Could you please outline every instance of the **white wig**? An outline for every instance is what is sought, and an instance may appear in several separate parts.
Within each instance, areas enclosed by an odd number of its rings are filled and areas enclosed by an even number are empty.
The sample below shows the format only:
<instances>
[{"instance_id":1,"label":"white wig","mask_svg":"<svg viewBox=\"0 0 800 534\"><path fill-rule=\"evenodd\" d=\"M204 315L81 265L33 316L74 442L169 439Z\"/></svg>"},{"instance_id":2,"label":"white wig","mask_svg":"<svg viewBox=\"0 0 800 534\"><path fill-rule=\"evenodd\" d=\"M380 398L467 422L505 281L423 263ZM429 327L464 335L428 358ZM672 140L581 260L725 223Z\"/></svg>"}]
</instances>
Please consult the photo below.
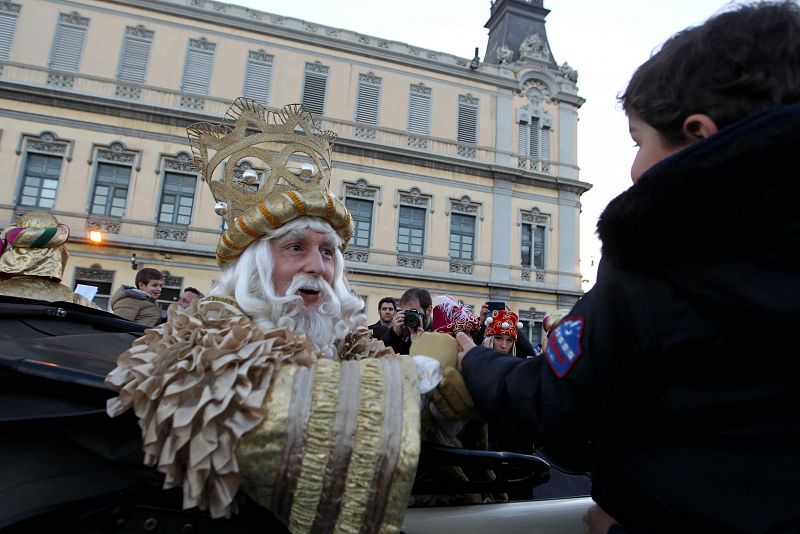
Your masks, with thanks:
<instances>
[{"instance_id":1,"label":"white wig","mask_svg":"<svg viewBox=\"0 0 800 534\"><path fill-rule=\"evenodd\" d=\"M366 314L360 313L364 306L363 301L351 291L344 276L344 258L339 248L342 242L327 221L314 217L301 217L290 222L264 237L257 240L244 251L238 260L226 268L222 273L220 282L210 293L216 296L232 296L244 312L259 326L266 329L286 327L294 331L299 327L311 330L331 325L335 340L343 339L346 334L357 326L366 324ZM318 318L311 323L319 323L320 318L324 318L324 324L305 324L300 317L304 311L304 304L301 296L289 292L284 296L277 296L272 278L274 260L270 244L293 232L313 231L330 235L337 241L334 262L334 274L331 286L322 289L323 294L330 293L318 309ZM312 339L318 339L313 331L295 333L309 333Z\"/></svg>"}]
</instances>

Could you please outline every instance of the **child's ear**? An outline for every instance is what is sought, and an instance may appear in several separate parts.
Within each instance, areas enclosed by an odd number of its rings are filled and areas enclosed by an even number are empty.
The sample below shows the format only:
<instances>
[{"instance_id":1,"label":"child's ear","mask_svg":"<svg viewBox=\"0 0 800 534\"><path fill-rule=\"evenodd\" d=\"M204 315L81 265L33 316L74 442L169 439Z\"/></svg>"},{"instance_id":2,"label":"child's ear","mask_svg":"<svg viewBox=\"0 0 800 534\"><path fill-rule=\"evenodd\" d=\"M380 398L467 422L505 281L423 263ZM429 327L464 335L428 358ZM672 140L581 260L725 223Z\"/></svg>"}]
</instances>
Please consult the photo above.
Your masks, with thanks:
<instances>
[{"instance_id":1,"label":"child's ear","mask_svg":"<svg viewBox=\"0 0 800 534\"><path fill-rule=\"evenodd\" d=\"M683 124L683 133L691 142L704 139L718 132L718 127L712 118L704 114L692 114L686 118Z\"/></svg>"}]
</instances>

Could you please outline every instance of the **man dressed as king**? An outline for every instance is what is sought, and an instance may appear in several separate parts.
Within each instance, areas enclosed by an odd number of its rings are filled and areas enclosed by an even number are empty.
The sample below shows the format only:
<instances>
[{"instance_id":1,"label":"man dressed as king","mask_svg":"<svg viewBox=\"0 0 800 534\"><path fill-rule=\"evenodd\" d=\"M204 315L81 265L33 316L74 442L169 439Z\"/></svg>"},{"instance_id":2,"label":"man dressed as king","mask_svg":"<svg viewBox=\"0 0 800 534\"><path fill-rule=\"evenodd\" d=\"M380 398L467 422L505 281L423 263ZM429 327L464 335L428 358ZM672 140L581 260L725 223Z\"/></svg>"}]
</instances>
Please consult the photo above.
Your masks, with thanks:
<instances>
[{"instance_id":1,"label":"man dressed as king","mask_svg":"<svg viewBox=\"0 0 800 534\"><path fill-rule=\"evenodd\" d=\"M240 98L233 104L221 124L196 123L188 130L197 168L217 201L215 209L226 221L216 252L222 276L207 298L195 299L187 309L172 304L166 322L150 330L122 355L105 381L120 394L108 402L107 412L113 417L133 408L141 428L146 462L165 474L165 488L182 487L184 508L208 509L213 517L227 516L236 509L235 495L240 491L272 511L292 532L399 532L415 474L420 445L420 400L439 382L440 364L431 358L398 356L369 335L360 299L352 293L344 276L343 252L354 231L346 206L329 191L333 133L319 131L308 113L301 106L289 106L275 114L255 102Z\"/></svg>"}]
</instances>

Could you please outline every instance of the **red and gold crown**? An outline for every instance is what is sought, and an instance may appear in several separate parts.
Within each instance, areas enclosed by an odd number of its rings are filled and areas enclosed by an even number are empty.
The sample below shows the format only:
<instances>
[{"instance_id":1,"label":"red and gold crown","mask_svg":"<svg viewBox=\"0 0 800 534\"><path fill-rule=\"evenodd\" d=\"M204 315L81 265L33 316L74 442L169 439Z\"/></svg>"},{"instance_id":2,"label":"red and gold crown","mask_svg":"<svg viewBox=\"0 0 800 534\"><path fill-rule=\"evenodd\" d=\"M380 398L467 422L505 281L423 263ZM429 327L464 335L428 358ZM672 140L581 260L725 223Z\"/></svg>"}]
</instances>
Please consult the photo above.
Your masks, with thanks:
<instances>
[{"instance_id":1,"label":"red and gold crown","mask_svg":"<svg viewBox=\"0 0 800 534\"><path fill-rule=\"evenodd\" d=\"M494 336L504 334L516 339L518 335L518 328L522 328L523 324L518 321L518 315L512 311L502 310L494 310L491 316L486 319L487 328L484 336Z\"/></svg>"}]
</instances>

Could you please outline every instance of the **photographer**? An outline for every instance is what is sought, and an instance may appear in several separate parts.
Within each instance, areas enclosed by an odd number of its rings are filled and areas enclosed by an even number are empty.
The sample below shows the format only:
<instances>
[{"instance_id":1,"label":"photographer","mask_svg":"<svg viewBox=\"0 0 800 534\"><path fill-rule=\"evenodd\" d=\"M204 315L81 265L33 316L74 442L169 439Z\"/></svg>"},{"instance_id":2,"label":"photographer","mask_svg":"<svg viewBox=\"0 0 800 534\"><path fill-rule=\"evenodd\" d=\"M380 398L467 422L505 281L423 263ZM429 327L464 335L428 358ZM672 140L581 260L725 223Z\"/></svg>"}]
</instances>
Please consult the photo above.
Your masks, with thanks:
<instances>
[{"instance_id":1,"label":"photographer","mask_svg":"<svg viewBox=\"0 0 800 534\"><path fill-rule=\"evenodd\" d=\"M400 309L394 316L390 327L382 338L384 345L393 349L396 354L408 354L411 342L425 331L430 331L430 315L432 308L432 299L428 290L423 288L410 288L403 293L400 300Z\"/></svg>"}]
</instances>

